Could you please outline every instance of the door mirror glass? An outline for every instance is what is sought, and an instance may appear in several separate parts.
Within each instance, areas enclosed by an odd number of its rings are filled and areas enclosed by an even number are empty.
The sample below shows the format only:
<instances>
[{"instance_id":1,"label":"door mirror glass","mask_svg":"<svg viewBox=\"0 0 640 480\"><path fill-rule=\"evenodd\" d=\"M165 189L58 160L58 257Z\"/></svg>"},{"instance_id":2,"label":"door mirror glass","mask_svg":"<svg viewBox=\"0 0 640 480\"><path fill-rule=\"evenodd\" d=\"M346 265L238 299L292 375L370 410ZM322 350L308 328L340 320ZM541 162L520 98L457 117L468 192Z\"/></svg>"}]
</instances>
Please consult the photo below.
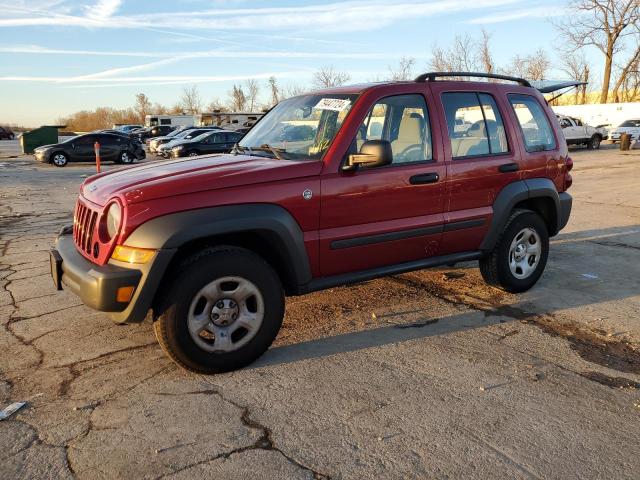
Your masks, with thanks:
<instances>
[{"instance_id":1,"label":"door mirror glass","mask_svg":"<svg viewBox=\"0 0 640 480\"><path fill-rule=\"evenodd\" d=\"M390 165L393 160L393 156L391 143L385 140L369 140L363 144L358 154L352 154L348 156L347 161L343 168L344 171L353 171L359 168L369 168Z\"/></svg>"}]
</instances>

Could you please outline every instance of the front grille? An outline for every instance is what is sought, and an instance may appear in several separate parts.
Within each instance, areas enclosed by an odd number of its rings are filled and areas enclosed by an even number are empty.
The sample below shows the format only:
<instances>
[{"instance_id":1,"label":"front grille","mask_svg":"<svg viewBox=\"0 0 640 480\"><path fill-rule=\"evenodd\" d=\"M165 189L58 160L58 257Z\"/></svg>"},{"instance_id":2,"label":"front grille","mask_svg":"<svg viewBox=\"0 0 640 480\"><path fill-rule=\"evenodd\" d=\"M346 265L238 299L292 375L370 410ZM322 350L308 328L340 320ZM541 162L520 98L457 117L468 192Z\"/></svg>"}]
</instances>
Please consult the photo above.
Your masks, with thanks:
<instances>
[{"instance_id":1,"label":"front grille","mask_svg":"<svg viewBox=\"0 0 640 480\"><path fill-rule=\"evenodd\" d=\"M78 201L74 217L73 230L73 236L76 246L87 255L91 256L92 250L92 240L98 216L97 212L92 210Z\"/></svg>"}]
</instances>

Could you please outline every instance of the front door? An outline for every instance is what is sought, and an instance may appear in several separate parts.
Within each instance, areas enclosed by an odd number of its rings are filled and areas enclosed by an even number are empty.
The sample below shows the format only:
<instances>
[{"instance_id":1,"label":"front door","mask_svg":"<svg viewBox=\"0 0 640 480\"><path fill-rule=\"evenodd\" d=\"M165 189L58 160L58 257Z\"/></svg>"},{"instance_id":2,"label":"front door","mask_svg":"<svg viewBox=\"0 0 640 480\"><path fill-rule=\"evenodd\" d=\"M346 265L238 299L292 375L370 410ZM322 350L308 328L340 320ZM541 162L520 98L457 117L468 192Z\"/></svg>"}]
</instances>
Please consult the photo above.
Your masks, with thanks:
<instances>
[{"instance_id":1,"label":"front door","mask_svg":"<svg viewBox=\"0 0 640 480\"><path fill-rule=\"evenodd\" d=\"M373 140L389 142L393 159L390 165L347 171L330 172L322 175L322 197L319 238L321 276L326 276L423 259L438 253L443 220L445 168L438 139L434 142L432 131L437 131L425 96L427 85L416 85L415 92L381 98L376 101L363 120L347 154L358 153L365 142Z\"/></svg>"}]
</instances>

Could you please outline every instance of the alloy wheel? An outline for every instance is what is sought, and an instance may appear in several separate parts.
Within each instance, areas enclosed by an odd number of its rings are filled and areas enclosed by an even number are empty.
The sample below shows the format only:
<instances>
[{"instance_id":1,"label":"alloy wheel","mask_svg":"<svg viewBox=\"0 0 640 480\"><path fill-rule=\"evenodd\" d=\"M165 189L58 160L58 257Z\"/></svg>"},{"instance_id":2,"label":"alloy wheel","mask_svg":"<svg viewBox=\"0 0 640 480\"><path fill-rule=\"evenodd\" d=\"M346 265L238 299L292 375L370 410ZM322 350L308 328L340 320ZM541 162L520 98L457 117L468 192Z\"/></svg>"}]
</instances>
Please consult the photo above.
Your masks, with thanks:
<instances>
[{"instance_id":1,"label":"alloy wheel","mask_svg":"<svg viewBox=\"0 0 640 480\"><path fill-rule=\"evenodd\" d=\"M518 279L526 279L534 272L540 260L542 249L540 235L532 228L528 227L523 229L514 237L509 250L509 265L511 273Z\"/></svg>"},{"instance_id":2,"label":"alloy wheel","mask_svg":"<svg viewBox=\"0 0 640 480\"><path fill-rule=\"evenodd\" d=\"M194 296L189 309L187 322L190 335L194 342L203 350L213 353L229 352L237 350L251 340L259 330L264 318L265 309L263 296L255 285L247 279L233 276L216 279L205 286Z\"/></svg>"}]
</instances>

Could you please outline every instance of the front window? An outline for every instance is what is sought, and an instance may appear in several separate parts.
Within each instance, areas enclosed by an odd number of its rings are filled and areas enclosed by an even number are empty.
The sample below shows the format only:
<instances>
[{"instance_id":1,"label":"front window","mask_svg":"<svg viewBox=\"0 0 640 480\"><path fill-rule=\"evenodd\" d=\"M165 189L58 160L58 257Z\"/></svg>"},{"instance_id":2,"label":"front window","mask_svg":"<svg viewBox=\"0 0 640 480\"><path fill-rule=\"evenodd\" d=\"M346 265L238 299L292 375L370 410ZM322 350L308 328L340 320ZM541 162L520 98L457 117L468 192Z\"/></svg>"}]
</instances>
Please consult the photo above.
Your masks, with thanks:
<instances>
[{"instance_id":1,"label":"front window","mask_svg":"<svg viewBox=\"0 0 640 480\"><path fill-rule=\"evenodd\" d=\"M619 125L619 127L640 127L640 120L628 120Z\"/></svg>"},{"instance_id":2,"label":"front window","mask_svg":"<svg viewBox=\"0 0 640 480\"><path fill-rule=\"evenodd\" d=\"M247 133L239 143L237 150L258 155L271 156L277 156L284 159L320 159L330 146L356 99L357 95L331 94L324 95L308 95L291 98L281 102Z\"/></svg>"}]
</instances>

